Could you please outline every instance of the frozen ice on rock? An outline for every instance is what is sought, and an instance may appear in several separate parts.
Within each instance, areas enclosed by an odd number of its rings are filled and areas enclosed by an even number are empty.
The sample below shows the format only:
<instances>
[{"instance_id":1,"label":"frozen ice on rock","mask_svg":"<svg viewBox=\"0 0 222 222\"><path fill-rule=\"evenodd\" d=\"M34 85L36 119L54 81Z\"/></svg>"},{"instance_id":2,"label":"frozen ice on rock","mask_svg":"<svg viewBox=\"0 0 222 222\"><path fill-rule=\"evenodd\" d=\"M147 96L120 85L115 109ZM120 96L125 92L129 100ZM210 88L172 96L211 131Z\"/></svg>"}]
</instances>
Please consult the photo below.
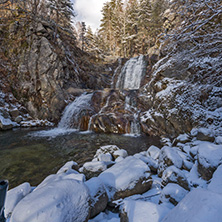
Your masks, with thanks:
<instances>
[{"instance_id":1,"label":"frozen ice on rock","mask_svg":"<svg viewBox=\"0 0 222 222\"><path fill-rule=\"evenodd\" d=\"M198 171L201 175L203 179L207 180L211 179L213 173L218 166L219 165L222 163L222 145L218 145L208 142L201 142L198 146L198 152L197 156L198 162Z\"/></svg>"},{"instance_id":2,"label":"frozen ice on rock","mask_svg":"<svg viewBox=\"0 0 222 222\"><path fill-rule=\"evenodd\" d=\"M217 193L222 194L222 165L220 165L214 173L210 183L208 186L208 190L210 190Z\"/></svg>"},{"instance_id":3,"label":"frozen ice on rock","mask_svg":"<svg viewBox=\"0 0 222 222\"><path fill-rule=\"evenodd\" d=\"M121 161L125 159L124 158L120 156L116 158L115 161L116 163Z\"/></svg>"},{"instance_id":4,"label":"frozen ice on rock","mask_svg":"<svg viewBox=\"0 0 222 222\"><path fill-rule=\"evenodd\" d=\"M121 221L136 222L145 222L149 221L154 222L160 222L163 218L170 210L170 209L164 206L158 205L154 203L145 201L137 200L125 200L124 199L123 204L121 207Z\"/></svg>"},{"instance_id":5,"label":"frozen ice on rock","mask_svg":"<svg viewBox=\"0 0 222 222\"><path fill-rule=\"evenodd\" d=\"M161 202L168 202L168 201L175 205L177 205L185 196L185 195L189 192L177 184L173 183L168 183L166 187L163 188L160 199Z\"/></svg>"},{"instance_id":6,"label":"frozen ice on rock","mask_svg":"<svg viewBox=\"0 0 222 222\"><path fill-rule=\"evenodd\" d=\"M107 205L108 201L108 197L103 183L98 177L94 177L87 181L85 183L89 190L90 195L91 199L90 203L91 207L90 214L90 218L94 217L95 216L101 212L104 211Z\"/></svg>"},{"instance_id":7,"label":"frozen ice on rock","mask_svg":"<svg viewBox=\"0 0 222 222\"><path fill-rule=\"evenodd\" d=\"M152 146L151 145L147 151L147 156L149 156L156 160L157 159L158 159L160 153L160 149L157 147L153 145Z\"/></svg>"},{"instance_id":8,"label":"frozen ice on rock","mask_svg":"<svg viewBox=\"0 0 222 222\"><path fill-rule=\"evenodd\" d=\"M53 181L47 184L36 189L31 193L21 200L16 206L12 214L10 222L68 222L85 222L89 215L89 202L90 198L88 189L84 183L73 179L63 179L61 180Z\"/></svg>"},{"instance_id":9,"label":"frozen ice on rock","mask_svg":"<svg viewBox=\"0 0 222 222\"><path fill-rule=\"evenodd\" d=\"M187 194L183 200L179 202L179 204L173 209L169 212L161 222L185 222L189 221L190 222L218 222L222 221L222 216L221 212L222 206L222 195L209 191L205 189L199 189L199 188L193 190Z\"/></svg>"},{"instance_id":10,"label":"frozen ice on rock","mask_svg":"<svg viewBox=\"0 0 222 222\"><path fill-rule=\"evenodd\" d=\"M31 187L29 183L27 182L24 183L8 191L6 196L5 207L5 216L8 217L10 216L13 211L15 207L19 202L20 201L27 195L31 192Z\"/></svg>"},{"instance_id":11,"label":"frozen ice on rock","mask_svg":"<svg viewBox=\"0 0 222 222\"><path fill-rule=\"evenodd\" d=\"M150 189L152 182L149 178L150 178L150 171L148 166L142 161L134 157L130 156L119 162L117 163L116 164L99 175L99 177L103 182L106 188L108 195L110 199L117 199L132 195L138 193L143 193Z\"/></svg>"}]
</instances>

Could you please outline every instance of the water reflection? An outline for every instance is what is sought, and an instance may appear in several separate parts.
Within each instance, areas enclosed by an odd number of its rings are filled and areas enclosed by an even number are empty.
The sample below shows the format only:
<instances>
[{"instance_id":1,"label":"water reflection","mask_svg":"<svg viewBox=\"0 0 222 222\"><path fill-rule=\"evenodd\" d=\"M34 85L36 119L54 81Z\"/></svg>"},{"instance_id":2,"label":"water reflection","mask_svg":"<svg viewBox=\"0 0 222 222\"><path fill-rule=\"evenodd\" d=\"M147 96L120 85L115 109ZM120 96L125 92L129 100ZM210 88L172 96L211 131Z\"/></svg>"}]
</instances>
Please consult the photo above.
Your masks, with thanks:
<instances>
[{"instance_id":1,"label":"water reflection","mask_svg":"<svg viewBox=\"0 0 222 222\"><path fill-rule=\"evenodd\" d=\"M27 130L29 129L16 129L16 130L4 132L0 132L0 179L8 179L10 183L11 188L20 184L26 181L30 182L34 186L40 183L47 175L54 173L64 164L68 161L73 160L80 164L80 165L87 161L90 161L99 147L104 145L115 144L120 148L125 149L131 154L145 150L152 144L159 145L159 141L158 138L153 138L145 136L135 137L129 137L112 134L106 134L82 133L74 131L69 131L68 134L63 133L52 136L52 130L48 136L47 135L48 131L44 131L37 129ZM43 131L45 136L42 137Z\"/></svg>"}]
</instances>

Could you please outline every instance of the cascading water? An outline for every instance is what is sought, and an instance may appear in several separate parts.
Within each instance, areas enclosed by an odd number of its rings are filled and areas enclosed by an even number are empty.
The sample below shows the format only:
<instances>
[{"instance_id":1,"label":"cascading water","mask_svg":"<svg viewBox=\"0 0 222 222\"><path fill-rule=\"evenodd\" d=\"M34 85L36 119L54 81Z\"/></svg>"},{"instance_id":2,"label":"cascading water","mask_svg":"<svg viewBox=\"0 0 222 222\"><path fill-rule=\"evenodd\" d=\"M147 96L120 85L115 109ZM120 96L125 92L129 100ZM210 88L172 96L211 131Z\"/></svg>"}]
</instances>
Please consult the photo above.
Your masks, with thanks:
<instances>
[{"instance_id":1,"label":"cascading water","mask_svg":"<svg viewBox=\"0 0 222 222\"><path fill-rule=\"evenodd\" d=\"M141 82L143 77L145 76L147 63L145 59L145 56L141 55L140 56L133 58L132 58L126 62L126 63L123 67L116 83L116 88L121 90L125 89L130 90L136 90L140 88ZM131 96L135 93L131 94L131 92L125 99L125 109L130 111L133 112L133 119L130 123L130 134L133 135L139 135L141 130L140 131L139 116L139 111L136 106L136 105L131 102L132 98Z\"/></svg>"},{"instance_id":2,"label":"cascading water","mask_svg":"<svg viewBox=\"0 0 222 222\"><path fill-rule=\"evenodd\" d=\"M36 132L32 134L32 136L43 137L47 137L52 138L69 133L74 132L79 130L80 121L79 120L86 110L91 112L92 108L90 106L90 101L93 94L82 94L66 107L63 113L63 115L58 125L58 127L51 130L45 130Z\"/></svg>"},{"instance_id":3,"label":"cascading water","mask_svg":"<svg viewBox=\"0 0 222 222\"><path fill-rule=\"evenodd\" d=\"M116 83L116 88L119 89L127 89L131 90L135 89L139 89L141 84L141 81L144 76L146 71L146 67L147 63L144 55L140 55L140 56L133 58L132 58L126 62L126 63L123 67Z\"/></svg>"},{"instance_id":4,"label":"cascading water","mask_svg":"<svg viewBox=\"0 0 222 222\"><path fill-rule=\"evenodd\" d=\"M63 113L63 115L58 125L58 128L69 129L74 127L76 122L77 124L82 111L85 110L91 110L89 103L92 97L92 94L83 94L77 98L70 104L66 107ZM79 129L79 127L76 128Z\"/></svg>"}]
</instances>

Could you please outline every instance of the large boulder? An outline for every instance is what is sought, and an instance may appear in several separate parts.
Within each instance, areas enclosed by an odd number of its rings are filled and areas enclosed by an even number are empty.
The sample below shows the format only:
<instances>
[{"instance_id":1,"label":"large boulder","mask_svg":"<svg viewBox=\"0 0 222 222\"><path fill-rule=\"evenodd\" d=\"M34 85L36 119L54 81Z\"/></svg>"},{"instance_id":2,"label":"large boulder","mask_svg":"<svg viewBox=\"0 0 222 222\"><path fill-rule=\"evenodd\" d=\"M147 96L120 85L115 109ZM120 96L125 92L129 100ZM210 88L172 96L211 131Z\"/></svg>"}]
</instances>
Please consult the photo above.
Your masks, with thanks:
<instances>
[{"instance_id":1,"label":"large boulder","mask_svg":"<svg viewBox=\"0 0 222 222\"><path fill-rule=\"evenodd\" d=\"M165 186L161 192L161 194L160 201L163 202L168 202L168 201L175 205L176 205L185 197L188 192L188 191L183 188L177 184L174 183L170 183Z\"/></svg>"},{"instance_id":2,"label":"large boulder","mask_svg":"<svg viewBox=\"0 0 222 222\"><path fill-rule=\"evenodd\" d=\"M186 221L193 222L207 222L212 221L217 222L222 221L222 216L221 212L222 206L222 195L203 189L195 189L186 195L184 199L173 209L168 213L162 221L163 222L188 222Z\"/></svg>"},{"instance_id":3,"label":"large boulder","mask_svg":"<svg viewBox=\"0 0 222 222\"><path fill-rule=\"evenodd\" d=\"M178 153L176 148L172 147L165 146L161 149L159 157L159 165L158 174L161 176L164 170L168 167L173 165L178 168L182 168L183 164L183 160L181 156Z\"/></svg>"},{"instance_id":4,"label":"large boulder","mask_svg":"<svg viewBox=\"0 0 222 222\"><path fill-rule=\"evenodd\" d=\"M121 215L120 213L121 220L119 221L124 222L137 222L135 221L141 222L145 222L149 221L154 222L160 222L163 217L171 210L166 207L150 202L143 201L137 200L138 201L132 200L125 200L124 199L123 204L121 207Z\"/></svg>"},{"instance_id":5,"label":"large boulder","mask_svg":"<svg viewBox=\"0 0 222 222\"><path fill-rule=\"evenodd\" d=\"M89 216L90 210L89 202L90 198L88 190L84 183L73 179L64 179L62 180L55 180L41 186L28 195L19 202L12 213L11 222L75 222L82 222L87 221Z\"/></svg>"},{"instance_id":6,"label":"large boulder","mask_svg":"<svg viewBox=\"0 0 222 222\"><path fill-rule=\"evenodd\" d=\"M104 185L102 182L98 177L94 177L87 181L85 183L89 190L90 195L91 199L90 204L91 207L90 212L90 218L94 217L98 214L106 209L108 202L108 196L105 189Z\"/></svg>"},{"instance_id":7,"label":"large boulder","mask_svg":"<svg viewBox=\"0 0 222 222\"><path fill-rule=\"evenodd\" d=\"M214 173L212 178L211 181L208 186L208 190L218 193L222 194L222 188L221 190L222 186L222 165L220 165L216 170Z\"/></svg>"},{"instance_id":8,"label":"large boulder","mask_svg":"<svg viewBox=\"0 0 222 222\"><path fill-rule=\"evenodd\" d=\"M176 183L180 185L182 187L187 190L191 189L190 188L188 181L184 173L179 169L174 166L171 166L167 168L163 173L162 178L163 182L161 182L165 185L169 183Z\"/></svg>"},{"instance_id":9,"label":"large boulder","mask_svg":"<svg viewBox=\"0 0 222 222\"><path fill-rule=\"evenodd\" d=\"M31 192L31 187L29 183L26 182L8 191L6 196L5 209L5 214L6 218L10 217L16 205L26 196Z\"/></svg>"},{"instance_id":10,"label":"large boulder","mask_svg":"<svg viewBox=\"0 0 222 222\"><path fill-rule=\"evenodd\" d=\"M201 142L198 146L198 152L197 156L198 164L198 171L203 179L207 180L211 179L213 174L216 169L222 162L222 145L218 145L208 142Z\"/></svg>"},{"instance_id":11,"label":"large boulder","mask_svg":"<svg viewBox=\"0 0 222 222\"><path fill-rule=\"evenodd\" d=\"M110 200L115 200L136 194L140 194L145 192L150 189L152 184L152 180L150 178L150 170L148 166L142 161L134 157L130 156L117 163L116 164L99 175L99 177L103 182L105 186Z\"/></svg>"}]
</instances>

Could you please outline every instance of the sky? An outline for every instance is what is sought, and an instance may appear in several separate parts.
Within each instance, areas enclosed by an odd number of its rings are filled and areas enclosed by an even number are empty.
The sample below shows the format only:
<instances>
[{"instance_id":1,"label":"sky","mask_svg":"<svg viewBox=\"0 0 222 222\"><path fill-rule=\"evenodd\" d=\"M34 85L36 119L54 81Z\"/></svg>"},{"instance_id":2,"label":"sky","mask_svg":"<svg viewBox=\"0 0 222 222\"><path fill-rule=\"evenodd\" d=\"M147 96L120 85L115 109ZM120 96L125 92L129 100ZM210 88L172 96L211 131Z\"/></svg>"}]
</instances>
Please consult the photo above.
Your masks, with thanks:
<instances>
[{"instance_id":1,"label":"sky","mask_svg":"<svg viewBox=\"0 0 222 222\"><path fill-rule=\"evenodd\" d=\"M74 4L74 9L77 15L75 18L75 21L84 21L86 24L86 26L90 25L93 31L96 31L97 27L98 29L100 24L100 19L102 18L101 11L102 8L104 3L108 1L109 0L73 0Z\"/></svg>"}]
</instances>

